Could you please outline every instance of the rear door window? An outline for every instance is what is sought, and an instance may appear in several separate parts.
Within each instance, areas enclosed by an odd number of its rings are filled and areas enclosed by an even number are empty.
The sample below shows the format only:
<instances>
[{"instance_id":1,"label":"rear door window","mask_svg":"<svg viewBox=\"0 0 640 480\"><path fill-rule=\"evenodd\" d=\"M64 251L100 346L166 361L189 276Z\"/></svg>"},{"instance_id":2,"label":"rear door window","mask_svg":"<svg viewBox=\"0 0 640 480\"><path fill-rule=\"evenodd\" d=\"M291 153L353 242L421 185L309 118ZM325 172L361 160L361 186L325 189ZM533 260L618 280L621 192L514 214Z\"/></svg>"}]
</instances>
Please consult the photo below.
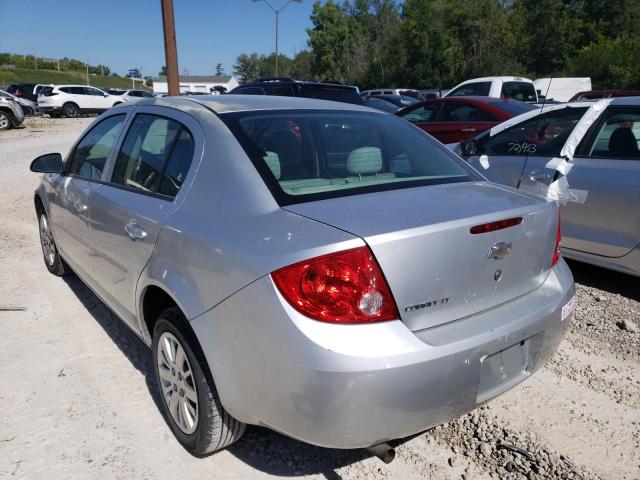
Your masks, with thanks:
<instances>
[{"instance_id":1,"label":"rear door window","mask_svg":"<svg viewBox=\"0 0 640 480\"><path fill-rule=\"evenodd\" d=\"M440 109L441 103L439 102L435 102L415 108L410 111L403 114L402 118L413 123L421 123L432 122L436 121L438 110Z\"/></svg>"},{"instance_id":2,"label":"rear door window","mask_svg":"<svg viewBox=\"0 0 640 480\"><path fill-rule=\"evenodd\" d=\"M531 118L520 123L491 137L487 136L479 147L480 154L497 155L524 156L528 155L539 156L558 156L568 137L577 123L581 119L587 108L567 108L556 110Z\"/></svg>"},{"instance_id":3,"label":"rear door window","mask_svg":"<svg viewBox=\"0 0 640 480\"><path fill-rule=\"evenodd\" d=\"M186 176L192 161L194 152L194 145L193 138L189 130L180 123L169 118L147 114L137 114L134 119L127 133L117 158L111 180L114 184L149 193L156 193L171 197L176 196Z\"/></svg>"},{"instance_id":4,"label":"rear door window","mask_svg":"<svg viewBox=\"0 0 640 480\"><path fill-rule=\"evenodd\" d=\"M463 85L457 88L446 96L488 96L490 92L491 86L491 80L486 82L476 82Z\"/></svg>"},{"instance_id":5,"label":"rear door window","mask_svg":"<svg viewBox=\"0 0 640 480\"><path fill-rule=\"evenodd\" d=\"M453 102L444 102L443 106L437 121L442 122L463 122L467 123L472 122L492 122L497 121L493 116L481 109L474 106L458 101Z\"/></svg>"},{"instance_id":6,"label":"rear door window","mask_svg":"<svg viewBox=\"0 0 640 480\"><path fill-rule=\"evenodd\" d=\"M125 116L126 115L122 114L108 117L96 125L80 140L71 156L65 173L89 179L100 180L104 169L105 164L113 148L122 128Z\"/></svg>"}]
</instances>

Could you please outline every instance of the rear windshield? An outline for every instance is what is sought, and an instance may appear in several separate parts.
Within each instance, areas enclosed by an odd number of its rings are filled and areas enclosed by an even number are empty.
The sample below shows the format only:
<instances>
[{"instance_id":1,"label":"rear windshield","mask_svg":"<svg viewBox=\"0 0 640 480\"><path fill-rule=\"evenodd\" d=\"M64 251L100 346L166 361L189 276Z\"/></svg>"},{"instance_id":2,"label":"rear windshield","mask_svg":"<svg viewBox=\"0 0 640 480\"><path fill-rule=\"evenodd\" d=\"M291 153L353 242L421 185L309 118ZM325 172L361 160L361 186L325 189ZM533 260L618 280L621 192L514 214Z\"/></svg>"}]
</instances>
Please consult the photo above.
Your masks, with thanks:
<instances>
[{"instance_id":1,"label":"rear windshield","mask_svg":"<svg viewBox=\"0 0 640 480\"><path fill-rule=\"evenodd\" d=\"M428 135L403 120L391 115L380 113L320 110L289 110L227 113L221 116L243 147L276 199L281 205L377 191L427 185L468 181L479 179L465 163Z\"/></svg>"},{"instance_id":2,"label":"rear windshield","mask_svg":"<svg viewBox=\"0 0 640 480\"><path fill-rule=\"evenodd\" d=\"M537 107L523 102L519 102L503 101L502 102L498 101L499 102L492 102L491 105L511 115L512 116L516 116L527 112Z\"/></svg>"},{"instance_id":3,"label":"rear windshield","mask_svg":"<svg viewBox=\"0 0 640 480\"><path fill-rule=\"evenodd\" d=\"M504 82L502 88L501 97L514 99L525 102L537 102L537 97L533 83L511 81L513 82Z\"/></svg>"},{"instance_id":4,"label":"rear windshield","mask_svg":"<svg viewBox=\"0 0 640 480\"><path fill-rule=\"evenodd\" d=\"M328 85L314 85L302 84L300 90L302 97L334 101L363 105L363 101L355 88L335 87Z\"/></svg>"}]
</instances>

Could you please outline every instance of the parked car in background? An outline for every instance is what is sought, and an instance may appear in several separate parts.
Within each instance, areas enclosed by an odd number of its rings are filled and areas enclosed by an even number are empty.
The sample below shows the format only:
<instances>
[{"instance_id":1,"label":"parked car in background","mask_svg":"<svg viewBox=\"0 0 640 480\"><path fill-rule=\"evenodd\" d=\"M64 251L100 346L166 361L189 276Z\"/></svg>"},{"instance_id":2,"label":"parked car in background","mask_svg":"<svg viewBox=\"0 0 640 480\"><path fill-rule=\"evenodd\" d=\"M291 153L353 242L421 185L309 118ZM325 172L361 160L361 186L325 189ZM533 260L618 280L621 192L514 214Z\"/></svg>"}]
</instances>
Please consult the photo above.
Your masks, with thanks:
<instances>
[{"instance_id":1,"label":"parked car in background","mask_svg":"<svg viewBox=\"0 0 640 480\"><path fill-rule=\"evenodd\" d=\"M606 89L608 90L595 90L583 91L576 94L568 101L571 102L585 100L594 100L606 98L631 97L640 96L640 90Z\"/></svg>"},{"instance_id":2,"label":"parked car in background","mask_svg":"<svg viewBox=\"0 0 640 480\"><path fill-rule=\"evenodd\" d=\"M19 126L24 120L24 115L23 110L19 104L13 100L5 97L0 96L0 130L5 130Z\"/></svg>"},{"instance_id":3,"label":"parked car in background","mask_svg":"<svg viewBox=\"0 0 640 480\"><path fill-rule=\"evenodd\" d=\"M360 93L363 96L378 96L383 95L406 96L412 97L418 100L423 100L424 98L422 94L419 90L411 89L378 89L366 90Z\"/></svg>"},{"instance_id":4,"label":"parked car in background","mask_svg":"<svg viewBox=\"0 0 640 480\"><path fill-rule=\"evenodd\" d=\"M74 271L152 350L157 399L176 438L194 456L224 448L242 436L246 423L267 426L299 440L330 448L361 448L420 432L474 409L531 376L555 353L571 318L574 290L571 272L559 253L558 205L490 183L442 145L395 116L344 103L270 96L221 95L205 97L153 99L121 106L100 116L77 141L64 162L59 154L42 155L31 164L32 171L45 173L34 197L45 267L56 276Z\"/></svg>"},{"instance_id":5,"label":"parked car in background","mask_svg":"<svg viewBox=\"0 0 640 480\"><path fill-rule=\"evenodd\" d=\"M558 178L557 159L569 160L566 181L574 193L566 192L572 197L586 197L583 203L568 201L562 208L563 253L566 257L634 275L640 276L640 98L617 98L592 102L578 102L548 106L515 118L474 139L460 144L460 151L467 161L490 180L517 188L548 193L547 186Z\"/></svg>"},{"instance_id":6,"label":"parked car in background","mask_svg":"<svg viewBox=\"0 0 640 480\"><path fill-rule=\"evenodd\" d=\"M556 77L552 78L545 78L537 79L533 81L538 97L538 104L544 100L545 103L556 102L560 103L569 101L573 96L579 92L587 90L591 90L592 86L590 77L578 77L574 78L566 77Z\"/></svg>"},{"instance_id":7,"label":"parked car in background","mask_svg":"<svg viewBox=\"0 0 640 480\"><path fill-rule=\"evenodd\" d=\"M383 100L393 104L399 108L402 108L420 102L416 98L408 96L402 95L391 95L386 94L382 95L377 95L369 97Z\"/></svg>"},{"instance_id":8,"label":"parked car in background","mask_svg":"<svg viewBox=\"0 0 640 480\"><path fill-rule=\"evenodd\" d=\"M39 112L38 110L37 103L34 102L25 98L17 97L3 90L0 90L0 97L7 98L14 101L20 105L23 111L25 117L33 115Z\"/></svg>"},{"instance_id":9,"label":"parked car in background","mask_svg":"<svg viewBox=\"0 0 640 480\"><path fill-rule=\"evenodd\" d=\"M385 99L374 96L364 96L362 98L366 106L372 108L390 113L394 113L398 111L402 107L397 105L396 104Z\"/></svg>"},{"instance_id":10,"label":"parked car in background","mask_svg":"<svg viewBox=\"0 0 640 480\"><path fill-rule=\"evenodd\" d=\"M47 113L53 116L64 116L73 118L78 116L83 113L100 113L112 107L120 104L124 102L119 96L111 95L94 87L79 85L60 85L56 86L43 88L38 97L38 107L43 113Z\"/></svg>"},{"instance_id":11,"label":"parked car in background","mask_svg":"<svg viewBox=\"0 0 640 480\"><path fill-rule=\"evenodd\" d=\"M444 144L455 143L475 136L479 133L515 116L530 111L536 107L529 104L509 99L498 99L490 97L458 97L454 96L419 102L398 111L396 115L414 124Z\"/></svg>"},{"instance_id":12,"label":"parked car in background","mask_svg":"<svg viewBox=\"0 0 640 480\"><path fill-rule=\"evenodd\" d=\"M154 98L154 93L144 90L136 89L124 90L120 90L110 89L106 91L111 95L118 96L121 100L126 101L131 101L135 102L140 100L144 98Z\"/></svg>"},{"instance_id":13,"label":"parked car in background","mask_svg":"<svg viewBox=\"0 0 640 480\"><path fill-rule=\"evenodd\" d=\"M424 100L429 100L444 97L449 90L420 90L420 92Z\"/></svg>"},{"instance_id":14,"label":"parked car in background","mask_svg":"<svg viewBox=\"0 0 640 480\"><path fill-rule=\"evenodd\" d=\"M13 84L7 87L6 91L11 94L17 97L26 99L37 103L37 97L40 92L43 88L51 85L44 84L24 83L19 83L17 84Z\"/></svg>"},{"instance_id":15,"label":"parked car in background","mask_svg":"<svg viewBox=\"0 0 640 480\"><path fill-rule=\"evenodd\" d=\"M264 95L286 96L310 98L335 101L360 105L363 105L363 101L358 92L357 87L333 83L325 83L295 80L288 77L279 77L277 78L262 78L250 83L239 86L229 92L229 94Z\"/></svg>"},{"instance_id":16,"label":"parked car in background","mask_svg":"<svg viewBox=\"0 0 640 480\"><path fill-rule=\"evenodd\" d=\"M536 103L538 100L536 90L532 81L528 79L520 77L510 77L487 77L472 79L461 83L453 88L445 95L446 97L457 96L485 96L497 98L509 98L530 103Z\"/></svg>"}]
</instances>

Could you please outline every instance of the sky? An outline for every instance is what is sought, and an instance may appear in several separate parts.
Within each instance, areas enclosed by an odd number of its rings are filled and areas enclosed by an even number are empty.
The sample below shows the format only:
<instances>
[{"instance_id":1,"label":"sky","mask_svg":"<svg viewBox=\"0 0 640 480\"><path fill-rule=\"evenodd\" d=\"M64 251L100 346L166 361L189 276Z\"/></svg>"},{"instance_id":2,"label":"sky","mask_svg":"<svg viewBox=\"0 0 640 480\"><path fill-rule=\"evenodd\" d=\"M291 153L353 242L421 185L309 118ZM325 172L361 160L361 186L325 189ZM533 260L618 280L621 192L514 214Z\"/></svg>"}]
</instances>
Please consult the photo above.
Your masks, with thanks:
<instances>
[{"instance_id":1,"label":"sky","mask_svg":"<svg viewBox=\"0 0 640 480\"><path fill-rule=\"evenodd\" d=\"M39 57L54 58L68 57L85 61L92 65L104 64L114 72L124 76L130 68L142 68L142 74L156 76L165 63L160 0L0 0L0 52L34 54ZM256 52L260 54L268 54L275 51L275 15L263 1L241 0L173 0L180 75L213 75L216 63L222 63L225 73L231 73L237 54ZM306 28L311 27L310 16L314 0L303 0L302 4L291 2L280 15L280 52L289 56L307 47ZM275 9L284 5L287 0L269 0Z\"/></svg>"}]
</instances>

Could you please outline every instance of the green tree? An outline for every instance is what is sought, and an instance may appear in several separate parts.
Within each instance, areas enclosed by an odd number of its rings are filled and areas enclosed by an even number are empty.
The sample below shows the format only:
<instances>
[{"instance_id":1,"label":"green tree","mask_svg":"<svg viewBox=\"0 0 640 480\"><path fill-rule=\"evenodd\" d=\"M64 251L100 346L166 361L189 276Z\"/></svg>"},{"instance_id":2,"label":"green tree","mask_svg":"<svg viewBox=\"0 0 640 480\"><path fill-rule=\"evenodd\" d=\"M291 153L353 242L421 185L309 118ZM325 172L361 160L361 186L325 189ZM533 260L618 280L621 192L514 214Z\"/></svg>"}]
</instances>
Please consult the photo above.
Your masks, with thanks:
<instances>
[{"instance_id":1,"label":"green tree","mask_svg":"<svg viewBox=\"0 0 640 480\"><path fill-rule=\"evenodd\" d=\"M297 79L308 80L313 78L312 68L313 54L310 50L302 50L295 55L291 62L290 73L292 77Z\"/></svg>"},{"instance_id":2,"label":"green tree","mask_svg":"<svg viewBox=\"0 0 640 480\"><path fill-rule=\"evenodd\" d=\"M349 20L340 5L332 0L329 0L324 4L316 0L311 16L312 28L306 30L309 36L308 43L313 53L312 72L319 80L330 81L346 81L351 41Z\"/></svg>"},{"instance_id":3,"label":"green tree","mask_svg":"<svg viewBox=\"0 0 640 480\"><path fill-rule=\"evenodd\" d=\"M237 58L233 68L234 75L240 77L241 81L244 83L254 80L260 75L260 57L255 53L249 54L241 53Z\"/></svg>"},{"instance_id":4,"label":"green tree","mask_svg":"<svg viewBox=\"0 0 640 480\"><path fill-rule=\"evenodd\" d=\"M167 67L162 65L161 70L158 74L160 76L167 76Z\"/></svg>"},{"instance_id":5,"label":"green tree","mask_svg":"<svg viewBox=\"0 0 640 480\"><path fill-rule=\"evenodd\" d=\"M222 63L217 63L215 69L215 74L218 76L225 75L225 73L223 68Z\"/></svg>"}]
</instances>

